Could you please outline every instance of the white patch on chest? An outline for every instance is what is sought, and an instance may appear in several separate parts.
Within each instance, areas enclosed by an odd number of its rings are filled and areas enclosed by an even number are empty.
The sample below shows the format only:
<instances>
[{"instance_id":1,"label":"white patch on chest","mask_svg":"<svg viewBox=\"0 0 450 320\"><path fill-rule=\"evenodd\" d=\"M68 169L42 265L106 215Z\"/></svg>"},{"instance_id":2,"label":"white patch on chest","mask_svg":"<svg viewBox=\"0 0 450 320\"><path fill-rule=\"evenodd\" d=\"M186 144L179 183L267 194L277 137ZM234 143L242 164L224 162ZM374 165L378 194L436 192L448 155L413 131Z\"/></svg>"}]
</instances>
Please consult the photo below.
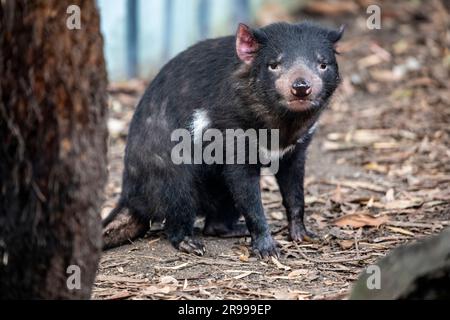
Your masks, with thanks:
<instances>
[{"instance_id":1,"label":"white patch on chest","mask_svg":"<svg viewBox=\"0 0 450 320\"><path fill-rule=\"evenodd\" d=\"M272 161L277 160L283 158L283 156L290 152L291 152L295 149L296 145L291 145L283 149L273 150L269 150L266 148L261 146L259 147L260 155L264 157L266 159L268 159Z\"/></svg>"},{"instance_id":2,"label":"white patch on chest","mask_svg":"<svg viewBox=\"0 0 450 320\"><path fill-rule=\"evenodd\" d=\"M268 150L267 148L260 146L260 154L266 159L270 159L271 161L278 160L282 158L287 154L291 152L295 149L296 145L291 145L283 149L275 150ZM306 135L298 139L298 143L303 143L305 138L310 136L313 135L317 128L318 124L316 121L311 127L306 134Z\"/></svg>"},{"instance_id":3,"label":"white patch on chest","mask_svg":"<svg viewBox=\"0 0 450 320\"><path fill-rule=\"evenodd\" d=\"M306 135L301 137L298 141L298 143L303 143L307 137L312 136L315 132L318 126L318 122L315 122L308 131Z\"/></svg>"},{"instance_id":4,"label":"white patch on chest","mask_svg":"<svg viewBox=\"0 0 450 320\"><path fill-rule=\"evenodd\" d=\"M204 130L209 127L209 126L211 122L208 115L206 110L200 109L195 111L193 115L191 124L189 126L192 135L193 135L194 139L194 143L198 143L201 142L203 135Z\"/></svg>"},{"instance_id":5,"label":"white patch on chest","mask_svg":"<svg viewBox=\"0 0 450 320\"><path fill-rule=\"evenodd\" d=\"M311 128L309 129L308 134L310 135L314 134L314 133L316 130L318 126L318 122L315 122Z\"/></svg>"}]
</instances>

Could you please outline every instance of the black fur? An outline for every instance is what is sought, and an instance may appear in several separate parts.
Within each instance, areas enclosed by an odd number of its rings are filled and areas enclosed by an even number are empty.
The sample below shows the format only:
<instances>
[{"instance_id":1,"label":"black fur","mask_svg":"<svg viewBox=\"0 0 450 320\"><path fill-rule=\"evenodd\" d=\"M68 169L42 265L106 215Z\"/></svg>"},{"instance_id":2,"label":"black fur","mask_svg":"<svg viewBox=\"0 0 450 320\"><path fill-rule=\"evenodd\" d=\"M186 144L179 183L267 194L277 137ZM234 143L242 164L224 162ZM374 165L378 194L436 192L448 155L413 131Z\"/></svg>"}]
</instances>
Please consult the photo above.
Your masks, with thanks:
<instances>
[{"instance_id":1,"label":"black fur","mask_svg":"<svg viewBox=\"0 0 450 320\"><path fill-rule=\"evenodd\" d=\"M230 129L280 129L280 147L284 148L294 144L296 148L282 158L277 176L289 220L290 237L294 240L301 240L309 235L303 224L304 203L303 184L305 153L313 134L307 131L313 126L339 83L339 74L335 56L335 42L340 39L342 32L329 30L310 24L293 25L280 23L256 30L250 30L258 49L251 63L247 64L240 60L236 52L236 37L231 36L202 42L181 53L162 68L145 93L137 108L131 124L126 148L122 195L118 206L106 220L108 224L123 207L128 207L134 215L146 220L165 219L165 228L169 239L175 247L180 248L183 241L191 241L195 217L200 214L206 215L205 233L223 235L233 232L241 215L245 217L246 224L251 235L255 251L262 256L278 255L278 249L270 234L263 210L259 184L261 165L175 165L171 160L171 151L174 144L170 139L173 129L189 128L195 110L201 109L206 110L210 119L210 127L221 130ZM287 106L285 97L275 86L276 79L294 68L299 68L299 57L309 69L311 77L318 76L322 82L321 89L309 101L309 108L301 111L292 110ZM269 67L281 55L279 74L272 72ZM326 63L328 69L322 72L318 69L321 63Z\"/></svg>"}]
</instances>

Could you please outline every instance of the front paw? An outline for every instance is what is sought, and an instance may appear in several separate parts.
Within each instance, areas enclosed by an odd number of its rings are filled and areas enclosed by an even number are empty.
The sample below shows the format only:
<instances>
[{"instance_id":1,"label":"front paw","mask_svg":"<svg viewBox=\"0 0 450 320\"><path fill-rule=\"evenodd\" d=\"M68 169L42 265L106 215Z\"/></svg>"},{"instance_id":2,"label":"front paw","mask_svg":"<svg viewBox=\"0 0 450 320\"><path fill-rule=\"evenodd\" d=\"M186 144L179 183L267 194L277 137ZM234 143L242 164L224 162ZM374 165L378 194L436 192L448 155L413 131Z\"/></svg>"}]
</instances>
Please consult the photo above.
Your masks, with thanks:
<instances>
[{"instance_id":1,"label":"front paw","mask_svg":"<svg viewBox=\"0 0 450 320\"><path fill-rule=\"evenodd\" d=\"M318 236L315 234L307 230L303 224L296 224L294 225L290 225L289 228L289 233L291 241L296 242L305 242L303 241L309 242L313 242L318 240Z\"/></svg>"},{"instance_id":2,"label":"front paw","mask_svg":"<svg viewBox=\"0 0 450 320\"><path fill-rule=\"evenodd\" d=\"M265 260L271 257L276 257L277 259L280 255L280 251L276 242L270 235L266 235L255 239L252 243L253 251L258 257L263 259Z\"/></svg>"},{"instance_id":3,"label":"front paw","mask_svg":"<svg viewBox=\"0 0 450 320\"><path fill-rule=\"evenodd\" d=\"M190 254L193 254L198 256L202 256L205 254L206 250L204 245L202 241L195 239L191 237L185 237L178 245L178 249L183 252Z\"/></svg>"}]
</instances>

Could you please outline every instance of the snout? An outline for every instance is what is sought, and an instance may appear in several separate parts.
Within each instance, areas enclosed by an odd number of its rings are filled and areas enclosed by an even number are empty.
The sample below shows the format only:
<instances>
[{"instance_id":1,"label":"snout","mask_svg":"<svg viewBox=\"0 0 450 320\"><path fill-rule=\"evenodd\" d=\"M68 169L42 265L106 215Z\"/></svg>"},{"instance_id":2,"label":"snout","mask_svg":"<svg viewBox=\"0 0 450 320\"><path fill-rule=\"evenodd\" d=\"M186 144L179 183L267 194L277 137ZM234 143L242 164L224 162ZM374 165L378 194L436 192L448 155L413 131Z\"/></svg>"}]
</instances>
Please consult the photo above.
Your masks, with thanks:
<instances>
[{"instance_id":1,"label":"snout","mask_svg":"<svg viewBox=\"0 0 450 320\"><path fill-rule=\"evenodd\" d=\"M314 108L318 102L317 100L321 95L323 88L323 82L320 74L309 69L307 65L301 61L300 62L294 63L289 70L281 75L275 82L276 89L282 97L282 101L286 103L286 107L295 112L300 112Z\"/></svg>"},{"instance_id":2,"label":"snout","mask_svg":"<svg viewBox=\"0 0 450 320\"><path fill-rule=\"evenodd\" d=\"M295 97L300 98L305 98L309 96L312 92L312 87L311 82L303 78L297 78L292 85L291 90L291 92Z\"/></svg>"}]
</instances>

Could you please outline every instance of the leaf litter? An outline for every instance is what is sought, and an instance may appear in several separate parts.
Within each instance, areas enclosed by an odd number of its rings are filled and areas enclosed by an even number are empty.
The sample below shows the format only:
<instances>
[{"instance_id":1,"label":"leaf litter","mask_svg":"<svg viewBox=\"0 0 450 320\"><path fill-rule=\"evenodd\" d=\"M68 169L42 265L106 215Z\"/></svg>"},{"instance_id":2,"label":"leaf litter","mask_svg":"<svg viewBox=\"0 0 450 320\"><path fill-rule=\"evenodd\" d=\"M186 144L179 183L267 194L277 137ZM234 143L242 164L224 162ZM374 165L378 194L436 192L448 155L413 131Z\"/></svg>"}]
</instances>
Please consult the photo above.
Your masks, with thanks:
<instances>
[{"instance_id":1,"label":"leaf litter","mask_svg":"<svg viewBox=\"0 0 450 320\"><path fill-rule=\"evenodd\" d=\"M367 265L371 264L397 246L436 233L450 226L450 78L449 8L441 1L424 2L406 1L381 1L385 18L384 28L374 33L358 22L357 17L365 16L364 1L329 1L323 6L313 2L295 18L300 19L309 18L308 13L314 13L314 19L326 21L332 16L336 23L347 23L347 32L338 49L342 54L338 57L344 80L329 110L325 112L308 157L305 184L306 226L320 236L317 242L295 243L289 242L285 217L278 188L273 177L265 176L261 179L262 199L274 237L281 246L282 256L278 259L258 260L251 254L249 238L233 239L204 238L208 253L202 258L180 253L173 249L160 231L150 232L145 239L103 253L92 298L113 300L130 299L346 299L353 282ZM135 80L110 85L110 117L109 178L102 214L106 214L115 204L120 192L123 156L128 126L136 103L147 85L144 81ZM427 19L417 20L418 13L427 15Z\"/></svg>"}]
</instances>

